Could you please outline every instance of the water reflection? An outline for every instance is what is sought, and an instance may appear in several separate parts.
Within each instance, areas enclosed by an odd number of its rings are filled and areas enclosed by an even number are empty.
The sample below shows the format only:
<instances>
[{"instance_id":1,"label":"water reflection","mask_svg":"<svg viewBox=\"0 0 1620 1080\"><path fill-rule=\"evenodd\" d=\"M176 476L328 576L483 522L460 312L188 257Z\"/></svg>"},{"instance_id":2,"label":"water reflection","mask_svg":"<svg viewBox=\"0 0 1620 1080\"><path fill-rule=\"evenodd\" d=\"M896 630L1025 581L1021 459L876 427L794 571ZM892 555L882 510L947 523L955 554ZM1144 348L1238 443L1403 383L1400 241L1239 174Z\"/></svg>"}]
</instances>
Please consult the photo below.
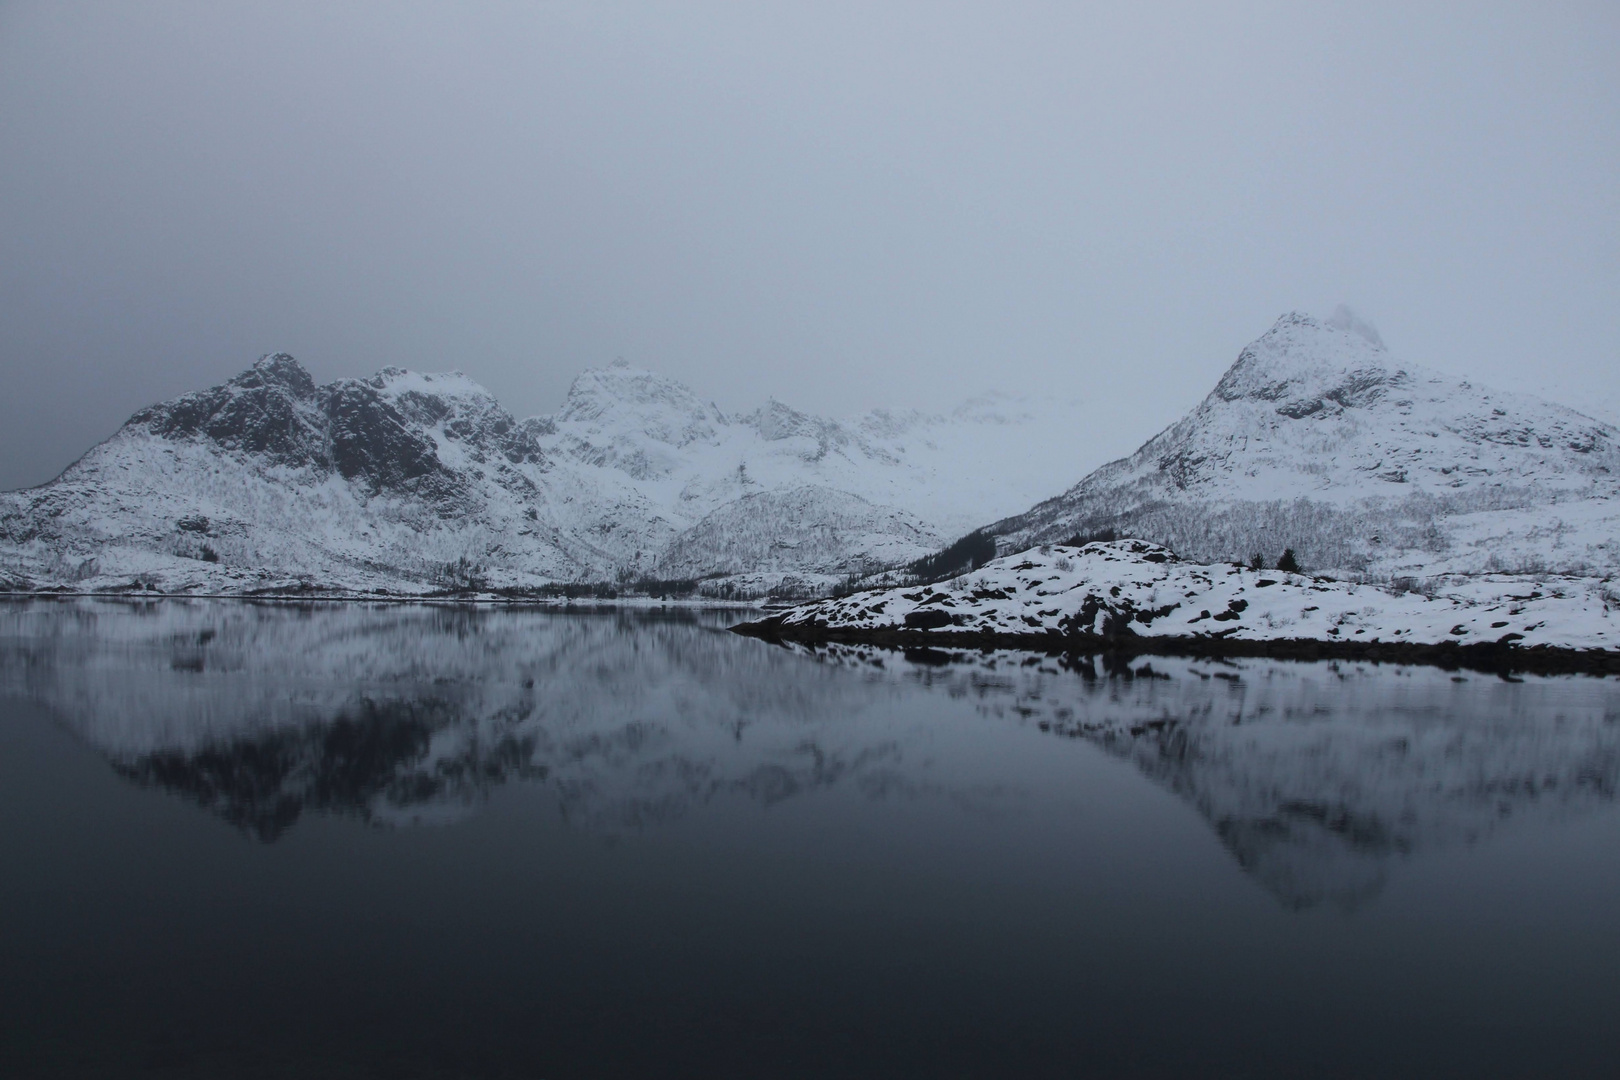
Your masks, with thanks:
<instances>
[{"instance_id":1,"label":"water reflection","mask_svg":"<svg viewBox=\"0 0 1620 1080\"><path fill-rule=\"evenodd\" d=\"M1544 827L1613 803L1620 772L1620 683L1586 678L1500 680L1428 669L1251 661L1220 663L1165 659L1111 665L1002 653L959 655L770 646L724 633L725 613L633 612L562 615L523 610L173 602L144 605L84 601L0 607L0 692L42 703L132 782L174 791L267 843L311 812L351 816L380 826L449 821L472 811L502 783L543 782L576 826L607 832L650 828L724 796L771 804L841 784L874 798L936 798L985 814L1034 797L956 769L943 781L916 745L918 728L891 722L895 709L933 702L972 707L994 722L1094 744L1196 807L1241 866L1288 907L1355 906L1376 895L1401 859L1485 838L1506 827Z\"/></svg>"},{"instance_id":2,"label":"water reflection","mask_svg":"<svg viewBox=\"0 0 1620 1080\"><path fill-rule=\"evenodd\" d=\"M1396 860L1418 852L1474 843L1509 825L1556 822L1613 803L1620 774L1620 681L1585 678L1502 679L1423 668L1335 662L1211 661L1158 658L1106 665L1096 660L972 654L912 666L907 676L934 692L970 699L987 715L1098 745L1197 807L1238 862L1289 907L1306 908L1327 900L1351 908L1377 893ZM816 652L828 662L859 668L893 668L892 656L877 650L833 645Z\"/></svg>"}]
</instances>

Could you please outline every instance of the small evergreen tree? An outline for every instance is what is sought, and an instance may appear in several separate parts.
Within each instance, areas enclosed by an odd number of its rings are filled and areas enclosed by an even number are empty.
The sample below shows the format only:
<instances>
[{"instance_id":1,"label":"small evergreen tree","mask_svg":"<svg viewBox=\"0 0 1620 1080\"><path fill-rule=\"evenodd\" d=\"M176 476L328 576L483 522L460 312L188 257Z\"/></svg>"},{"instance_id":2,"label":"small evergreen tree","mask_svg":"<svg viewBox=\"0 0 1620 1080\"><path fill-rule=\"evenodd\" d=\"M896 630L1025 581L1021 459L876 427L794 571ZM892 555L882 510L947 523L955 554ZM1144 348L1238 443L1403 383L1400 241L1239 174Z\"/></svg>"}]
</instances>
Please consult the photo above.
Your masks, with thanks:
<instances>
[{"instance_id":1,"label":"small evergreen tree","mask_svg":"<svg viewBox=\"0 0 1620 1080\"><path fill-rule=\"evenodd\" d=\"M932 582L962 571L973 571L996 557L996 547L994 539L980 531L975 531L960 539L939 552L922 558L910 564L908 568L922 582Z\"/></svg>"},{"instance_id":2,"label":"small evergreen tree","mask_svg":"<svg viewBox=\"0 0 1620 1080\"><path fill-rule=\"evenodd\" d=\"M1300 567L1294 552L1293 548L1286 548L1276 563L1276 570L1289 573L1301 573Z\"/></svg>"},{"instance_id":3,"label":"small evergreen tree","mask_svg":"<svg viewBox=\"0 0 1620 1080\"><path fill-rule=\"evenodd\" d=\"M1265 569L1265 563L1263 557L1260 553L1255 553L1251 558L1249 565L1249 569L1257 571Z\"/></svg>"}]
</instances>

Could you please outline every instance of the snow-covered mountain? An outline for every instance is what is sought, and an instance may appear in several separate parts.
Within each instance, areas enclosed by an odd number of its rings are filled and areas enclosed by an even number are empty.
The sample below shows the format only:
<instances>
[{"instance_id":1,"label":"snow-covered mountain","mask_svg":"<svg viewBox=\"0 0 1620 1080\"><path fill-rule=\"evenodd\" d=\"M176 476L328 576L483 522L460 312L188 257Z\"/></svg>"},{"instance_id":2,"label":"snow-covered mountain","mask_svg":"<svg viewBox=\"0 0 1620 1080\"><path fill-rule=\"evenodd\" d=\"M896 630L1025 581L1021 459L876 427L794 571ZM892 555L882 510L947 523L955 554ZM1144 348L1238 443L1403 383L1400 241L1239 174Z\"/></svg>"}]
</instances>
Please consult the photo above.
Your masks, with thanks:
<instances>
[{"instance_id":1,"label":"snow-covered mountain","mask_svg":"<svg viewBox=\"0 0 1620 1080\"><path fill-rule=\"evenodd\" d=\"M982 523L977 507L1011 503L1026 491L1038 498L1063 482L1063 459L1084 454L1086 442L1076 402L1032 401L994 394L971 400L948 415L882 409L848 422L809 415L774 400L751 412L728 416L676 380L619 364L579 375L557 415L525 423L547 458L551 486L569 506L568 515L589 522L589 539L611 552L617 563L662 577L803 572L840 574L918 557Z\"/></svg>"},{"instance_id":2,"label":"snow-covered mountain","mask_svg":"<svg viewBox=\"0 0 1620 1080\"><path fill-rule=\"evenodd\" d=\"M1611 425L1533 397L1503 392L1401 362L1388 352L1370 326L1342 308L1328 321L1290 313L1246 348L1200 406L1126 458L1103 466L1061 495L989 527L1003 552L1113 531L1167 545L1183 556L1203 561L1277 556L1291 546L1307 569L1368 574L1375 577L1493 572L1608 574L1620 568L1620 433Z\"/></svg>"},{"instance_id":3,"label":"snow-covered mountain","mask_svg":"<svg viewBox=\"0 0 1620 1080\"><path fill-rule=\"evenodd\" d=\"M471 585L510 587L644 575L675 579L740 574L759 589L794 577L815 587L848 574L917 558L987 518L1015 511L1061 483L1050 446L1081 454L1077 405L993 397L971 402L949 415L878 411L848 423L811 416L774 401L748 414L728 416L677 381L622 365L581 374L557 414L519 422L485 390L460 374L420 374L389 367L373 377L318 385L292 357L275 353L225 384L143 410L48 485L0 495L0 587L230 592L326 589L415 593Z\"/></svg>"}]
</instances>

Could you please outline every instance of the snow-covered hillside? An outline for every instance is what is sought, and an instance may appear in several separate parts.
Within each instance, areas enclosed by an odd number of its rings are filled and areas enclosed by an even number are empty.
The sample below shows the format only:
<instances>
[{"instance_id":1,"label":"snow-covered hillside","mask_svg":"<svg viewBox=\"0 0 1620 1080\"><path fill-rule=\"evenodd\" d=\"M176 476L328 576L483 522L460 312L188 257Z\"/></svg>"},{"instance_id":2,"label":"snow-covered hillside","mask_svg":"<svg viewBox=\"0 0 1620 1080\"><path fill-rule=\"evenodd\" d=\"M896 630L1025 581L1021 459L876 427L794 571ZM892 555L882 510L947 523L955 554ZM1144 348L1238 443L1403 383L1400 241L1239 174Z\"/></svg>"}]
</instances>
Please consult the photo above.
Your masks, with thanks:
<instances>
[{"instance_id":1,"label":"snow-covered hillside","mask_svg":"<svg viewBox=\"0 0 1620 1080\"><path fill-rule=\"evenodd\" d=\"M744 574L757 589L796 579L812 587L928 553L980 521L1015 510L1057 486L1060 467L1046 452L1055 444L1082 453L1076 406L993 397L972 402L948 416L880 411L848 423L810 416L776 402L742 416L728 416L674 380L622 366L581 374L558 414L519 422L481 387L459 374L420 374L389 368L375 376L318 386L292 357L276 353L221 386L145 409L48 485L0 495L0 587L272 593L306 589L419 593L449 586L519 587L646 575L670 579Z\"/></svg>"},{"instance_id":2,"label":"snow-covered hillside","mask_svg":"<svg viewBox=\"0 0 1620 1080\"><path fill-rule=\"evenodd\" d=\"M1299 574L1182 561L1165 548L1135 539L1071 546L1050 545L990 561L978 570L929 586L868 591L799 606L756 625L758 633L816 637L830 632L878 637L890 631L928 631L944 646L956 637L971 644L972 635L1163 639L1247 642L1316 641L1421 645L1482 643L1581 650L1620 651L1620 590L1613 583L1583 578L1480 576L1425 593L1313 578Z\"/></svg>"},{"instance_id":3,"label":"snow-covered hillside","mask_svg":"<svg viewBox=\"0 0 1620 1080\"><path fill-rule=\"evenodd\" d=\"M369 380L341 380L320 388L289 355L266 356L227 384L143 410L49 484L0 497L0 560L35 585L66 585L89 589L147 586L165 591L283 589L304 583L359 589L425 590L442 581L447 564L486 564L496 584L583 576L600 556L578 543L563 543L537 523L544 459L531 436L480 387L458 375L420 375L389 368Z\"/></svg>"},{"instance_id":4,"label":"snow-covered hillside","mask_svg":"<svg viewBox=\"0 0 1620 1080\"><path fill-rule=\"evenodd\" d=\"M1307 569L1390 577L1450 573L1523 572L1611 573L1620 566L1620 433L1612 426L1556 404L1492 389L1404 363L1391 356L1368 325L1343 309L1326 322L1292 313L1246 348L1199 407L1126 458L1103 466L1060 496L989 527L1003 552L1111 531L1168 545L1185 557L1211 561L1263 555L1270 561L1291 546Z\"/></svg>"}]
</instances>

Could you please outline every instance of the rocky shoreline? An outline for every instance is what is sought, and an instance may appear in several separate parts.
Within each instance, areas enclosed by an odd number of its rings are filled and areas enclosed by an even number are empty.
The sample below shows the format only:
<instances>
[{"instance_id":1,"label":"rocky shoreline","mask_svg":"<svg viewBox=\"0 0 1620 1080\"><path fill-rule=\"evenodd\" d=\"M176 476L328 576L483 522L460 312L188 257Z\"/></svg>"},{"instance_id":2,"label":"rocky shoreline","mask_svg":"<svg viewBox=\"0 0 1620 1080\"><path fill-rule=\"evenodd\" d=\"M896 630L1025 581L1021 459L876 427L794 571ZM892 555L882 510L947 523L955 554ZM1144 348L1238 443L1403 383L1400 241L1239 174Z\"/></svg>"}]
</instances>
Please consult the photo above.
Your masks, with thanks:
<instances>
[{"instance_id":1,"label":"rocky shoreline","mask_svg":"<svg viewBox=\"0 0 1620 1080\"><path fill-rule=\"evenodd\" d=\"M1497 672L1620 674L1620 603L1609 580L1501 577L1441 583L1423 593L1240 566L1185 562L1167 549L1135 539L1078 546L1052 545L1002 557L966 574L934 584L872 591L806 604L734 628L735 632L767 640L813 644L843 642L920 651L1011 649L1059 655L1254 657L1416 664Z\"/></svg>"},{"instance_id":2,"label":"rocky shoreline","mask_svg":"<svg viewBox=\"0 0 1620 1080\"><path fill-rule=\"evenodd\" d=\"M1544 645L1521 647L1501 642L1439 643L1299 639L1251 640L1197 636L1122 636L1110 638L1095 634L1011 633L880 628L869 629L784 624L780 615L731 627L731 632L777 644L790 642L804 645L857 644L902 651L912 661L948 663L964 654L1009 649L1051 656L1095 656L1120 662L1151 656L1207 658L1265 658L1303 660L1352 660L1394 664L1413 664L1497 674L1565 674L1620 675L1620 650L1566 648Z\"/></svg>"}]
</instances>

